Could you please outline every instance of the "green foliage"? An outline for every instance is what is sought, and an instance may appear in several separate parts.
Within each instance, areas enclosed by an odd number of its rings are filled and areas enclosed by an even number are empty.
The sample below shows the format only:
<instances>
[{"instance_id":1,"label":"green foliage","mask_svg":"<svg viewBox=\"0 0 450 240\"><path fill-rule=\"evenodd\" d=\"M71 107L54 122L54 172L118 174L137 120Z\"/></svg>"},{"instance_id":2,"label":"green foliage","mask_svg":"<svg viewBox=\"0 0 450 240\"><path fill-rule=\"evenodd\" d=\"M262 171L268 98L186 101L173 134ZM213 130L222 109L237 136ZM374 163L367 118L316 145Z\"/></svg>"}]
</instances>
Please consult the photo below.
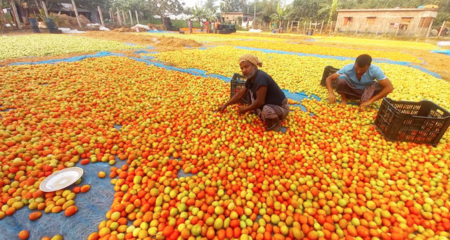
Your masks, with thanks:
<instances>
[{"instance_id":1,"label":"green foliage","mask_svg":"<svg viewBox=\"0 0 450 240\"><path fill-rule=\"evenodd\" d=\"M247 6L245 3L245 1L239 0L221 0L220 6L221 12L225 12L223 13L230 12L242 12Z\"/></svg>"},{"instance_id":2,"label":"green foliage","mask_svg":"<svg viewBox=\"0 0 450 240\"><path fill-rule=\"evenodd\" d=\"M279 26L282 26L283 22L288 19L289 12L286 7L281 7L280 4L278 4L276 12L271 15L270 16L271 20L275 22L279 22Z\"/></svg>"}]
</instances>

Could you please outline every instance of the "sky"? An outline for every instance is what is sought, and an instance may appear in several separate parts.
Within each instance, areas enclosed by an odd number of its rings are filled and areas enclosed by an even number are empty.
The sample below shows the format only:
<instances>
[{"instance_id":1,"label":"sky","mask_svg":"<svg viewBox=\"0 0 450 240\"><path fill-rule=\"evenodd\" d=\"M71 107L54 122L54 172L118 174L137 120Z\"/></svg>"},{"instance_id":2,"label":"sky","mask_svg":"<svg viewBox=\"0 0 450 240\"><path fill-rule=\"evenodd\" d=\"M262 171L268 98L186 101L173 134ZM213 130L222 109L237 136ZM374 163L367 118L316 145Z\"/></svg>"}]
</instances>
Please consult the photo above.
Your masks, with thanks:
<instances>
[{"instance_id":1,"label":"sky","mask_svg":"<svg viewBox=\"0 0 450 240\"><path fill-rule=\"evenodd\" d=\"M203 2L205 1L197 0L180 0L180 2L184 2L186 7L192 7L196 5L202 5L202 1ZM281 1L286 3L284 4L289 4L293 2L293 0L281 0ZM217 0L217 5L220 4L220 0ZM253 2L255 0L248 0L249 2Z\"/></svg>"}]
</instances>

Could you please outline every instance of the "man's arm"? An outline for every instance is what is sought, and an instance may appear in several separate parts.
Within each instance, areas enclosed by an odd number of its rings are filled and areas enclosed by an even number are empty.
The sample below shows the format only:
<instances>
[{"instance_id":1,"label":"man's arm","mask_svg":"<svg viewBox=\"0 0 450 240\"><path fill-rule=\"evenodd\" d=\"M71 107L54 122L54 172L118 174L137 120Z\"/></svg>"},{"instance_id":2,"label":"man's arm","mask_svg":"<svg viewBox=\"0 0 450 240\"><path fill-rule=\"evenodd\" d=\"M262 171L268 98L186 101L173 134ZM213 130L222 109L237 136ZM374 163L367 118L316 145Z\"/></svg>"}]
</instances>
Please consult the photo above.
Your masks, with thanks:
<instances>
[{"instance_id":1,"label":"man's arm","mask_svg":"<svg viewBox=\"0 0 450 240\"><path fill-rule=\"evenodd\" d=\"M391 92L392 92L394 88L392 84L388 78L386 78L384 79L379 81L380 86L381 84L382 89L379 93L367 101L363 103L361 103L361 107L367 106L370 105L374 102L385 97Z\"/></svg>"},{"instance_id":2,"label":"man's arm","mask_svg":"<svg viewBox=\"0 0 450 240\"><path fill-rule=\"evenodd\" d=\"M221 112L227 108L228 106L236 103L240 100L242 99L245 94L247 90L245 87L244 87L231 98L226 104L219 107L219 111Z\"/></svg>"},{"instance_id":3,"label":"man's arm","mask_svg":"<svg viewBox=\"0 0 450 240\"><path fill-rule=\"evenodd\" d=\"M328 90L329 94L329 101L330 103L334 103L336 100L336 98L334 94L332 86L332 82L336 80L340 75L337 73L335 73L331 75L326 79L326 86Z\"/></svg>"},{"instance_id":4,"label":"man's arm","mask_svg":"<svg viewBox=\"0 0 450 240\"><path fill-rule=\"evenodd\" d=\"M267 86L262 86L258 88L256 92L256 97L257 95L256 101L255 101L250 105L246 107L242 108L239 109L239 113L243 114L249 111L251 111L257 109L261 107L265 104L265 100L267 92Z\"/></svg>"}]
</instances>

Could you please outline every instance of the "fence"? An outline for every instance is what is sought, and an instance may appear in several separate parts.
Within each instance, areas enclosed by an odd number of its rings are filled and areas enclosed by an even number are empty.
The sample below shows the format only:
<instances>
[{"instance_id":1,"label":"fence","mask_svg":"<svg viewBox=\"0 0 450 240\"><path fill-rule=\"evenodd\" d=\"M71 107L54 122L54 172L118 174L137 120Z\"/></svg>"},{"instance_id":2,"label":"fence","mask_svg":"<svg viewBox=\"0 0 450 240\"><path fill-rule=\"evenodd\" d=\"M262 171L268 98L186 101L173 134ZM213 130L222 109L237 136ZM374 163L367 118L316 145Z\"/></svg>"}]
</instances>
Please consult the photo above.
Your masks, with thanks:
<instances>
[{"instance_id":1,"label":"fence","mask_svg":"<svg viewBox=\"0 0 450 240\"><path fill-rule=\"evenodd\" d=\"M421 29L405 28L402 24L396 25L390 24L386 26L380 24L370 27L365 23L354 22L352 26L337 26L335 21L328 23L325 21L301 21L291 20L283 23L282 27L283 33L294 33L308 35L327 35L332 34L355 35L369 35L391 37L417 37L422 36L437 37L446 37L450 34L448 22L444 22L441 26L432 28ZM255 28L267 31L271 31L280 32L281 28L272 26L268 23L255 22Z\"/></svg>"}]
</instances>

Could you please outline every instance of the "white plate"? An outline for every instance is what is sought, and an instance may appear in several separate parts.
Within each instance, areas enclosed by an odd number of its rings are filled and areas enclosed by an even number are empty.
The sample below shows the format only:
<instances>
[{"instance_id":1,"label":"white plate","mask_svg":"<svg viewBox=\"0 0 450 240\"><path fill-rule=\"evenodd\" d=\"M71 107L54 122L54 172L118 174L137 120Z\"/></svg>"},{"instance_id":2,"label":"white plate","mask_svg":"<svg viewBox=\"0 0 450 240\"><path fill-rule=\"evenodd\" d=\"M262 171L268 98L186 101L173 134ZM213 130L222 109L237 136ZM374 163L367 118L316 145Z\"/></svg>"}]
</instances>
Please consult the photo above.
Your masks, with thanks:
<instances>
[{"instance_id":1,"label":"white plate","mask_svg":"<svg viewBox=\"0 0 450 240\"><path fill-rule=\"evenodd\" d=\"M40 185L40 190L44 192L51 192L55 191L60 190L69 186L77 181L83 174L83 169L78 167L70 167L72 168L68 168L55 172L46 178Z\"/></svg>"}]
</instances>

